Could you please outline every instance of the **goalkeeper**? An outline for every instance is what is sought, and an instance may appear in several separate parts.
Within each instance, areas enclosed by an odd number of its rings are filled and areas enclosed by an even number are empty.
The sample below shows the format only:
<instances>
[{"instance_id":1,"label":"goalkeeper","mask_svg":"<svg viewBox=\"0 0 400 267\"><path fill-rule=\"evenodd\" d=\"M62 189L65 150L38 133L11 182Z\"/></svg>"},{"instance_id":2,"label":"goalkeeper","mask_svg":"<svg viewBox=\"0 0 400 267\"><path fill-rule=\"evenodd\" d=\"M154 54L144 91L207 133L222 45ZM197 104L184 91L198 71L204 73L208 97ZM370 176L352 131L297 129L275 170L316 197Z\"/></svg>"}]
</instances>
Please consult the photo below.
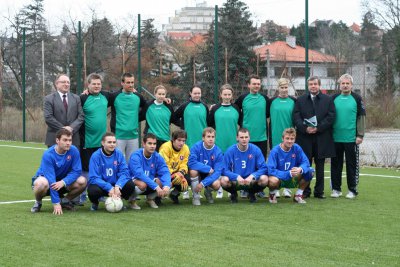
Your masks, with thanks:
<instances>
[{"instance_id":1,"label":"goalkeeper","mask_svg":"<svg viewBox=\"0 0 400 267\"><path fill-rule=\"evenodd\" d=\"M187 166L189 154L189 147L185 144L187 137L187 133L183 130L177 130L172 133L172 140L164 143L159 150L159 154L163 157L166 163L171 174L171 181L173 189L170 194L170 197L174 204L179 204L179 198L180 192L184 192L188 190L188 184L187 180L188 166Z\"/></svg>"}]
</instances>

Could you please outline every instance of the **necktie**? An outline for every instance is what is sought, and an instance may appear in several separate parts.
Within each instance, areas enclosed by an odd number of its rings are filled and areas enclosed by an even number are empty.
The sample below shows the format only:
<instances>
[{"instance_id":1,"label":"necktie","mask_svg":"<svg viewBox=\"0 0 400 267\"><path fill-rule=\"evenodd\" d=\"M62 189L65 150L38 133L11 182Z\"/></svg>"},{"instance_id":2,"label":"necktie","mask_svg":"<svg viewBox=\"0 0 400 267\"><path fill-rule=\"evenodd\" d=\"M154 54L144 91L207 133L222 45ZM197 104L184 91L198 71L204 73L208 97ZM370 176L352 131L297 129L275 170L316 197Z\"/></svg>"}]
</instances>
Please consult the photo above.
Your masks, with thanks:
<instances>
[{"instance_id":1,"label":"necktie","mask_svg":"<svg viewBox=\"0 0 400 267\"><path fill-rule=\"evenodd\" d=\"M68 110L68 105L66 99L67 95L65 94L63 94L63 104L66 111Z\"/></svg>"}]
</instances>

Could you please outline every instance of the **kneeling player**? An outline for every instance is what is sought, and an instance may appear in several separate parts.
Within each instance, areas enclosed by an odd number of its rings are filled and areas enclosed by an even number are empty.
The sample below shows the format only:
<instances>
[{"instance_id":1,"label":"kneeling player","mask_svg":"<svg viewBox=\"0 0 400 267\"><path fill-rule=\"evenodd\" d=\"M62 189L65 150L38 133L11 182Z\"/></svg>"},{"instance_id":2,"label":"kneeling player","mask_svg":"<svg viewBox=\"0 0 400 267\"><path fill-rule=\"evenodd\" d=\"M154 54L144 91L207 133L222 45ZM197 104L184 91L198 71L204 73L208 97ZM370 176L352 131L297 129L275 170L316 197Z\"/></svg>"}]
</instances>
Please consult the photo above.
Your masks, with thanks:
<instances>
[{"instance_id":1,"label":"kneeling player","mask_svg":"<svg viewBox=\"0 0 400 267\"><path fill-rule=\"evenodd\" d=\"M131 155L129 162L129 168L130 174L136 187L134 196L131 199L131 208L136 209L141 209L136 203L136 194L143 194L147 195L147 203L152 208L159 208L155 201L156 197L160 199L168 196L171 185L171 176L167 166L163 158L155 151L157 142L157 139L155 135L151 133L147 133L143 138L142 144L143 148L139 149Z\"/></svg>"},{"instance_id":2,"label":"kneeling player","mask_svg":"<svg viewBox=\"0 0 400 267\"><path fill-rule=\"evenodd\" d=\"M194 144L191 149L188 163L190 178L191 176L191 186L193 193L193 197L192 204L196 206L201 205L200 198L200 191L205 188L204 194L207 200L210 204L214 202L212 195L212 190L218 190L220 187L220 183L219 179L222 173L223 167L223 156L221 151L215 144L215 137L216 133L214 129L210 127L208 127L203 130L202 136L202 140Z\"/></svg>"},{"instance_id":3,"label":"kneeling player","mask_svg":"<svg viewBox=\"0 0 400 267\"><path fill-rule=\"evenodd\" d=\"M288 128L283 131L282 138L282 143L276 146L271 151L267 163L269 178L268 186L270 189L269 202L273 204L277 203L276 195L275 195L279 188L298 188L293 199L296 202L300 204L305 204L306 202L303 197L303 191L309 184L313 177L314 169L310 167L308 159L299 145L295 144L296 132L294 128Z\"/></svg>"},{"instance_id":4,"label":"kneeling player","mask_svg":"<svg viewBox=\"0 0 400 267\"><path fill-rule=\"evenodd\" d=\"M72 145L72 134L69 130L62 128L56 132L56 144L45 151L39 168L32 180L32 185L36 200L35 204L31 209L32 214L40 211L42 206L42 198L50 194L53 205L53 214L58 215L63 214L63 209L74 210L74 206L71 201L73 199L82 193L86 186L86 181L85 177L81 176L82 171L79 151L76 147Z\"/></svg>"},{"instance_id":5,"label":"kneeling player","mask_svg":"<svg viewBox=\"0 0 400 267\"><path fill-rule=\"evenodd\" d=\"M223 188L231 194L230 198L232 203L237 203L237 190L245 190L249 192L248 197L251 203L256 202L255 194L264 190L268 183L267 168L264 157L260 149L256 145L249 143L250 138L249 131L244 128L238 130L236 139L238 143L228 148L224 155L224 167L223 176L221 178L221 184Z\"/></svg>"},{"instance_id":6,"label":"kneeling player","mask_svg":"<svg viewBox=\"0 0 400 267\"><path fill-rule=\"evenodd\" d=\"M98 208L100 197L107 196L115 198L120 198L122 197L127 200L134 192L135 186L133 182L130 178L128 167L123 154L120 150L116 149L116 138L114 134L109 132L104 134L101 141L102 147L95 152L93 154L90 159L89 168L89 181L88 194L89 198L92 203L91 210L95 212Z\"/></svg>"},{"instance_id":7,"label":"kneeling player","mask_svg":"<svg viewBox=\"0 0 400 267\"><path fill-rule=\"evenodd\" d=\"M183 130L178 130L172 133L172 140L164 143L159 150L159 154L163 157L166 163L171 174L172 187L174 187L170 194L170 197L174 204L179 204L179 198L180 192L185 192L188 188L188 183L186 177L188 173L188 168L187 166L189 154L189 149L185 142L187 138L187 133Z\"/></svg>"}]
</instances>

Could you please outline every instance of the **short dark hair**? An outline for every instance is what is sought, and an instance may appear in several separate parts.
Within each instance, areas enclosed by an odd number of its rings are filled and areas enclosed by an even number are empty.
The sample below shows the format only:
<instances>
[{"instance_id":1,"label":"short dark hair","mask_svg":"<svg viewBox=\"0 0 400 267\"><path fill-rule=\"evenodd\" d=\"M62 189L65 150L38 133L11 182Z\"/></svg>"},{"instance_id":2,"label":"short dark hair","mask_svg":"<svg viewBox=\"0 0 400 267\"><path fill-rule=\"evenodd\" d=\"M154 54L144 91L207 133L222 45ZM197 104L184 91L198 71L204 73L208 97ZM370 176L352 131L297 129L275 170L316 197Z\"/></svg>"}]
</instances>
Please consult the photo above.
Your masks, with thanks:
<instances>
[{"instance_id":1,"label":"short dark hair","mask_svg":"<svg viewBox=\"0 0 400 267\"><path fill-rule=\"evenodd\" d=\"M249 133L250 134L248 129L246 128L239 128L237 132L237 137L240 131L240 133Z\"/></svg>"},{"instance_id":2,"label":"short dark hair","mask_svg":"<svg viewBox=\"0 0 400 267\"><path fill-rule=\"evenodd\" d=\"M286 135L295 135L296 137L296 130L293 128L287 128L283 131L282 136L283 137Z\"/></svg>"},{"instance_id":3,"label":"short dark hair","mask_svg":"<svg viewBox=\"0 0 400 267\"><path fill-rule=\"evenodd\" d=\"M156 139L157 141L157 138L155 134L151 133L146 133L143 138L143 142L146 143L148 139Z\"/></svg>"},{"instance_id":4,"label":"short dark hair","mask_svg":"<svg viewBox=\"0 0 400 267\"><path fill-rule=\"evenodd\" d=\"M111 132L106 132L102 137L101 141L105 141L106 137L111 136L115 137L115 134Z\"/></svg>"},{"instance_id":5,"label":"short dark hair","mask_svg":"<svg viewBox=\"0 0 400 267\"><path fill-rule=\"evenodd\" d=\"M124 82L125 82L125 78L132 78L133 77L134 79L134 75L131 73L123 73L121 77L121 81Z\"/></svg>"},{"instance_id":6,"label":"short dark hair","mask_svg":"<svg viewBox=\"0 0 400 267\"><path fill-rule=\"evenodd\" d=\"M174 141L178 139L179 138L183 138L187 139L187 134L185 130L179 129L175 131L172 134L172 141Z\"/></svg>"},{"instance_id":7,"label":"short dark hair","mask_svg":"<svg viewBox=\"0 0 400 267\"><path fill-rule=\"evenodd\" d=\"M248 78L246 82L248 83L246 84L250 84L251 79L255 79L260 80L262 79L257 75L253 74L251 74Z\"/></svg>"},{"instance_id":8,"label":"short dark hair","mask_svg":"<svg viewBox=\"0 0 400 267\"><path fill-rule=\"evenodd\" d=\"M68 130L64 128L59 129L56 133L56 139L60 139L62 136L63 135L67 136L68 137L72 136L72 133Z\"/></svg>"},{"instance_id":9,"label":"short dark hair","mask_svg":"<svg viewBox=\"0 0 400 267\"><path fill-rule=\"evenodd\" d=\"M91 73L87 78L87 83L90 84L92 80L98 80L98 79L102 81L103 81L103 80L102 76L96 73Z\"/></svg>"},{"instance_id":10,"label":"short dark hair","mask_svg":"<svg viewBox=\"0 0 400 267\"><path fill-rule=\"evenodd\" d=\"M310 81L317 80L319 85L321 85L321 81L319 77L317 76L312 76L307 79L307 83Z\"/></svg>"},{"instance_id":11,"label":"short dark hair","mask_svg":"<svg viewBox=\"0 0 400 267\"><path fill-rule=\"evenodd\" d=\"M192 92L194 88L200 88L198 89L202 90L201 84L199 83L195 83L190 89L190 94Z\"/></svg>"}]
</instances>

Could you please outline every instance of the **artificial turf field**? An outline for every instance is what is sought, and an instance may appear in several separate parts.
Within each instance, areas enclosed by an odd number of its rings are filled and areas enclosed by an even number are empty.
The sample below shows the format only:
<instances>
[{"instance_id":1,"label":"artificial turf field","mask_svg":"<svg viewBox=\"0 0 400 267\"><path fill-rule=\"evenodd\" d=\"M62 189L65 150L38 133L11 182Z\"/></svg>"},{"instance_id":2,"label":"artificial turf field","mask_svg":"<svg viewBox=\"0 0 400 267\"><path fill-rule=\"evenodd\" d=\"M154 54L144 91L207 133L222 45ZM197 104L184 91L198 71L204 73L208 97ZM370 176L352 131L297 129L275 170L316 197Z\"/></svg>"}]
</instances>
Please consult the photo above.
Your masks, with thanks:
<instances>
[{"instance_id":1,"label":"artificial turf field","mask_svg":"<svg viewBox=\"0 0 400 267\"><path fill-rule=\"evenodd\" d=\"M223 199L217 199L215 204L211 205L202 200L202 207L193 207L190 201L181 200L180 206L174 205L168 199L157 211L145 205L143 198L139 203L143 209L139 211L129 210L114 214L107 213L101 203L99 211L90 213L88 204L74 212L65 211L61 217L51 214L52 207L49 201L44 201L42 212L32 215L30 209L33 202L4 204L9 201L34 200L30 185L32 177L40 163L42 149L16 148L22 146L26 147L45 148L40 144L9 142L0 142L0 240L0 266L400 266L400 213L398 194L400 183L400 171L376 168L362 168L359 187L360 195L354 200L329 198L330 190L327 178L325 192L327 199L307 199L307 205L297 205L290 199L279 199L279 204L271 206L265 198L252 205L245 199L233 205L229 202L225 191ZM347 191L344 177L344 196Z\"/></svg>"}]
</instances>

